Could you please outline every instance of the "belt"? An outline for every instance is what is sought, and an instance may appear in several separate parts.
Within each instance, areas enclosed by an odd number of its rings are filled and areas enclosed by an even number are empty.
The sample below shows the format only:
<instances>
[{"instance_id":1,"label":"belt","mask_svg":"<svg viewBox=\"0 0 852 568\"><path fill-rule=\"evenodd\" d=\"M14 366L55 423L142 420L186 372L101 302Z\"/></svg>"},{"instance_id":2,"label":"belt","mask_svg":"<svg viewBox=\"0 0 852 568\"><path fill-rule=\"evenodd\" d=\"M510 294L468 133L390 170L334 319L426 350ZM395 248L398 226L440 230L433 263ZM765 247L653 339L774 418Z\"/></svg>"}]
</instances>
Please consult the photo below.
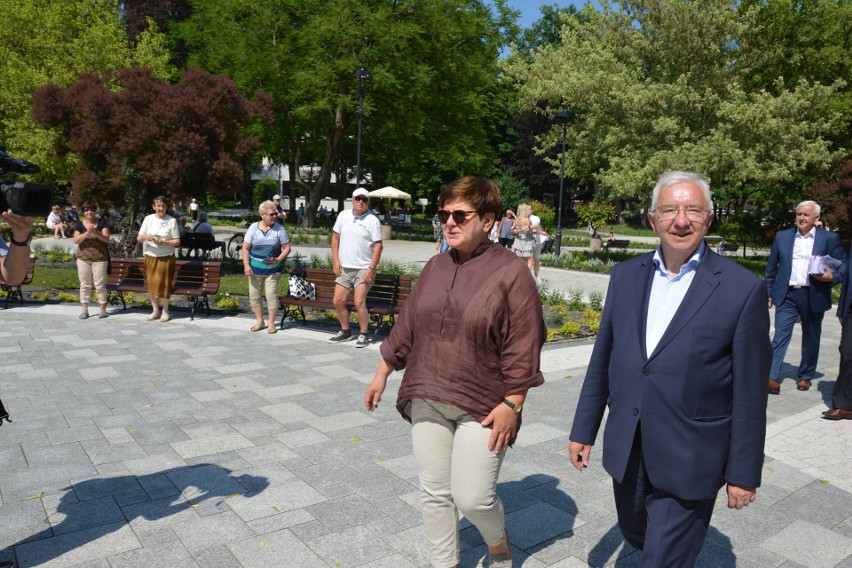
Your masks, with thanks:
<instances>
[{"instance_id":1,"label":"belt","mask_svg":"<svg viewBox=\"0 0 852 568\"><path fill-rule=\"evenodd\" d=\"M806 288L809 286L805 285L790 285L789 288L794 289L799 289Z\"/></svg>"}]
</instances>

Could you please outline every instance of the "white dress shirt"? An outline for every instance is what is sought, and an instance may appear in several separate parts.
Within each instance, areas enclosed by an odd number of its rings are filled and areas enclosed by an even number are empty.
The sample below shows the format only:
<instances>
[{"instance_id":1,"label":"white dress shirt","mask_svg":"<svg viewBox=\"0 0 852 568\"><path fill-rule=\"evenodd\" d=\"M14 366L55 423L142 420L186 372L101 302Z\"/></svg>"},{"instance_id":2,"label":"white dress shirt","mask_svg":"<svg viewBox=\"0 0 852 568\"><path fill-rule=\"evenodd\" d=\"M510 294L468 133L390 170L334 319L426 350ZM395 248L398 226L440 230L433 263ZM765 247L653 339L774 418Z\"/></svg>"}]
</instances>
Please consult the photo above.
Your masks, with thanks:
<instances>
[{"instance_id":1,"label":"white dress shirt","mask_svg":"<svg viewBox=\"0 0 852 568\"><path fill-rule=\"evenodd\" d=\"M688 262L684 263L676 276L669 275L665 267L659 246L652 259L656 266L650 293L646 326L646 356L651 355L668 327L681 304L693 280L701 259L706 251L706 245L703 241L697 250Z\"/></svg>"},{"instance_id":2,"label":"white dress shirt","mask_svg":"<svg viewBox=\"0 0 852 568\"><path fill-rule=\"evenodd\" d=\"M792 257L792 262L789 286L809 286L809 277L808 270L814 246L816 229L814 226L807 234L803 235L797 230L795 236Z\"/></svg>"}]
</instances>

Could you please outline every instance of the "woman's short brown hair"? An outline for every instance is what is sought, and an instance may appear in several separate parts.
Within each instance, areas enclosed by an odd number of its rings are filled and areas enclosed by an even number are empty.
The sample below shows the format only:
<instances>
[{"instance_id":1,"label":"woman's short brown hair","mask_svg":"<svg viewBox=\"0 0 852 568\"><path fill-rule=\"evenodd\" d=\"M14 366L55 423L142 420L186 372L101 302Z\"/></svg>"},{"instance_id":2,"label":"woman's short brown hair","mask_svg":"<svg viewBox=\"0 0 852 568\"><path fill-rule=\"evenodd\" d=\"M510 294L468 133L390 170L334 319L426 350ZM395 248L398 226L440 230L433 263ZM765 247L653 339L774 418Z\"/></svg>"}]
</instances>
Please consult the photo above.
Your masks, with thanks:
<instances>
[{"instance_id":1,"label":"woman's short brown hair","mask_svg":"<svg viewBox=\"0 0 852 568\"><path fill-rule=\"evenodd\" d=\"M443 208L446 202L460 199L469 203L478 213L480 217L487 213L493 213L497 217L502 210L502 196L496 183L491 179L473 176L465 176L448 184L438 196L439 207Z\"/></svg>"}]
</instances>

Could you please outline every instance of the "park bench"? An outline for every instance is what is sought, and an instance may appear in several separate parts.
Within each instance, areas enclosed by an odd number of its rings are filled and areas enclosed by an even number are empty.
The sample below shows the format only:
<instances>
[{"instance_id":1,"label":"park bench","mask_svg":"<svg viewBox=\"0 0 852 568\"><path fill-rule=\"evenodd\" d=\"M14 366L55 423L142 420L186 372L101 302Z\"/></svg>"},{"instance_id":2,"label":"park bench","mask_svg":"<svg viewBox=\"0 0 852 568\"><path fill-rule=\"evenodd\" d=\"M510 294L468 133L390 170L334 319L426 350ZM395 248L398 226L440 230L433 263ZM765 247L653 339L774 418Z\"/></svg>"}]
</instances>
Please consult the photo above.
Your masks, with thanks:
<instances>
[{"instance_id":1,"label":"park bench","mask_svg":"<svg viewBox=\"0 0 852 568\"><path fill-rule=\"evenodd\" d=\"M186 295L192 304L191 317L192 321L197 308L204 305L208 316L210 312L208 296L215 295L218 291L221 274L221 263L214 261L197 261L177 260L175 279L172 285L172 295ZM108 280L106 286L110 298L116 295L120 301L126 310L126 302L122 292L147 293L147 286L145 278L144 258L112 258Z\"/></svg>"},{"instance_id":2,"label":"park bench","mask_svg":"<svg viewBox=\"0 0 852 568\"><path fill-rule=\"evenodd\" d=\"M6 292L4 309L7 309L11 299L17 298L22 305L24 303L24 299L21 286L30 284L33 279L36 260L35 256L31 254L29 257L28 269L24 279L20 284L14 285L9 284L0 279L0 289Z\"/></svg>"},{"instance_id":3,"label":"park bench","mask_svg":"<svg viewBox=\"0 0 852 568\"><path fill-rule=\"evenodd\" d=\"M399 311L411 292L413 279L408 275L377 274L366 299L366 304L371 320L375 326L374 339L382 329L392 326ZM281 324L282 329L286 318L300 319L306 326L305 308L334 310L333 300L336 276L333 271L328 269L297 267L291 270L291 275L302 277L315 287L316 295L314 299L297 298L288 294L279 298L282 311ZM354 312L353 293L349 293L347 308Z\"/></svg>"},{"instance_id":4,"label":"park bench","mask_svg":"<svg viewBox=\"0 0 852 568\"><path fill-rule=\"evenodd\" d=\"M201 257L206 260L212 251L220 250L224 258L224 243L215 240L213 235L208 233L197 233L187 232L181 238L179 247L182 258L189 258L191 254L197 259Z\"/></svg>"},{"instance_id":5,"label":"park bench","mask_svg":"<svg viewBox=\"0 0 852 568\"><path fill-rule=\"evenodd\" d=\"M630 241L627 239L614 239L605 241L603 249L608 250L615 248L629 248Z\"/></svg>"}]
</instances>

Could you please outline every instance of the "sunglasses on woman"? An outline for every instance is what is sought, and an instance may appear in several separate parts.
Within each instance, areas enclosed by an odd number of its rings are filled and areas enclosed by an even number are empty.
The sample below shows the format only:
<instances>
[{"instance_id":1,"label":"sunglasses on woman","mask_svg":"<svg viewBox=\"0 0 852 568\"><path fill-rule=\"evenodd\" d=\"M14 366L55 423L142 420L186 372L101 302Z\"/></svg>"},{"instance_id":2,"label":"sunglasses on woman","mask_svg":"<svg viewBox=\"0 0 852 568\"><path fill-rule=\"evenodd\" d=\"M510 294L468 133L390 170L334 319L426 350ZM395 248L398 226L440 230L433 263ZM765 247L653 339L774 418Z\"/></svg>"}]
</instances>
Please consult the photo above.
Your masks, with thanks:
<instances>
[{"instance_id":1,"label":"sunglasses on woman","mask_svg":"<svg viewBox=\"0 0 852 568\"><path fill-rule=\"evenodd\" d=\"M458 210L450 211L441 209L437 211L439 219L445 225L451 216L456 225L461 225L472 215L478 212L474 210L469 211L463 210Z\"/></svg>"},{"instance_id":2,"label":"sunglasses on woman","mask_svg":"<svg viewBox=\"0 0 852 568\"><path fill-rule=\"evenodd\" d=\"M87 207L82 207L82 212L96 212L98 211L98 207L96 206L89 206Z\"/></svg>"}]
</instances>

